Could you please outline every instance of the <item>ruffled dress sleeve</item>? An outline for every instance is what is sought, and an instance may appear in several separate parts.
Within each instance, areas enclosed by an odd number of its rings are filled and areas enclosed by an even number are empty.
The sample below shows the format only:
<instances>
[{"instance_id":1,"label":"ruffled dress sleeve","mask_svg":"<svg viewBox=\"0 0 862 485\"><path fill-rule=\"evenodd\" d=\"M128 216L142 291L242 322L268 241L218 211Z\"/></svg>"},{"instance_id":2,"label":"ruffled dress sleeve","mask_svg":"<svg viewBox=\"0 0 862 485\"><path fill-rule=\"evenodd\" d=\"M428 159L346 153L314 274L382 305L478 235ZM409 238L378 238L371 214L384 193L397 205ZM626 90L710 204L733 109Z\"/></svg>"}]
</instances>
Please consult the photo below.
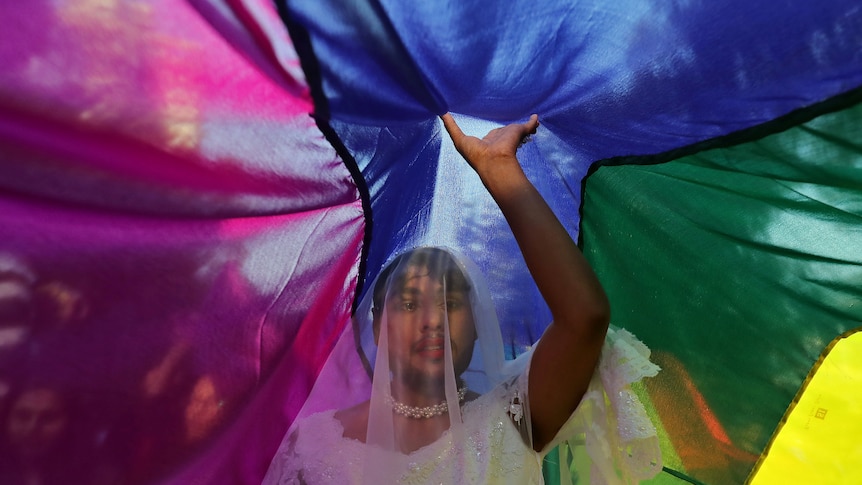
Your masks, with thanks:
<instances>
[{"instance_id":1,"label":"ruffled dress sleeve","mask_svg":"<svg viewBox=\"0 0 862 485\"><path fill-rule=\"evenodd\" d=\"M543 456L558 445L561 484L571 483L572 474L578 477L578 482L595 485L632 484L653 477L662 469L661 454L656 429L649 418L643 405L631 388L632 384L656 375L660 368L649 360L650 350L627 330L611 328L608 332L600 360L587 392L576 410L554 439L542 452Z\"/></svg>"}]
</instances>

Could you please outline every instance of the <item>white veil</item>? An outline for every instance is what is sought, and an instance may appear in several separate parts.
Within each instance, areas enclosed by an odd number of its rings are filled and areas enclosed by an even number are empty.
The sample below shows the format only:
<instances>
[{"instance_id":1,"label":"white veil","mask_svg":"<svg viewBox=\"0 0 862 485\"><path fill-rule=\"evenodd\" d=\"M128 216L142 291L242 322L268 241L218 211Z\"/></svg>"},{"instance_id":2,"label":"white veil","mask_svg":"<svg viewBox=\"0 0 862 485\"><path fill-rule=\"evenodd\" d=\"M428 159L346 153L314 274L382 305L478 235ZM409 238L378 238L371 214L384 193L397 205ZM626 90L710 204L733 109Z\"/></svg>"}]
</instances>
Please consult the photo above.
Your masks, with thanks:
<instances>
[{"instance_id":1,"label":"white veil","mask_svg":"<svg viewBox=\"0 0 862 485\"><path fill-rule=\"evenodd\" d=\"M501 333L494 307L482 273L471 261L450 249L426 247L409 251L393 259L368 288L354 315L353 325L348 326L316 382L314 389L282 442L263 483L267 485L337 483L362 484L429 483L462 483L465 472L483 460L482 466L499 467L499 462L488 464L490 448L477 443L475 430L465 435L464 410L481 408L479 395L491 395L526 375L530 355L505 362ZM572 443L586 445L592 464L591 483L630 483L660 471L660 455L654 430L637 398L628 389L629 384L658 371L648 360L648 349L626 332L611 330L599 367L584 401L553 445L573 437ZM510 429L509 439L533 458L541 479L540 455L532 454L528 398L525 379L514 400L487 401L512 408L489 424ZM574 461L570 453L560 463L566 469ZM634 423L641 433L623 433Z\"/></svg>"},{"instance_id":2,"label":"white veil","mask_svg":"<svg viewBox=\"0 0 862 485\"><path fill-rule=\"evenodd\" d=\"M388 263L371 285L357 308L352 327L345 331L306 403L284 440L264 483L292 483L283 477L294 472L290 460L301 459L292 448L296 433L307 433L307 418L311 415L335 411L334 417L344 428L344 434L364 442L361 470L351 470L353 479L360 477L359 483L398 483L405 468L410 468L410 453L442 439L453 445L463 442L461 409L466 402L490 390L505 378L518 370L511 362L506 366L501 334L493 303L481 272L471 261L449 248L423 247L401 254ZM355 436L354 417L366 422L364 437ZM356 367L360 361L373 378L365 383Z\"/></svg>"}]
</instances>

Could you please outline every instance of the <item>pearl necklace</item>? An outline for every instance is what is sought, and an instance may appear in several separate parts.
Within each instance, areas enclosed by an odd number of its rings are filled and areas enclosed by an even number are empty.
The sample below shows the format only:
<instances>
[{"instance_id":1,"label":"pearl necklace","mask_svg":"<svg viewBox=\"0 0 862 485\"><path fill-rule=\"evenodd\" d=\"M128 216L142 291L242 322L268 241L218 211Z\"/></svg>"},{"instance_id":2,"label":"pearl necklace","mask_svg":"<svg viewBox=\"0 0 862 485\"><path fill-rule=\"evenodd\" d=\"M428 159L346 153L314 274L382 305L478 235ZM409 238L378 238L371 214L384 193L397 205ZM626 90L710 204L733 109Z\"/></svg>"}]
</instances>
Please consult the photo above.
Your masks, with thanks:
<instances>
[{"instance_id":1,"label":"pearl necklace","mask_svg":"<svg viewBox=\"0 0 862 485\"><path fill-rule=\"evenodd\" d=\"M386 404L390 406L395 413L409 418L418 419L426 419L448 413L448 404L446 399L438 404L424 407L418 407L410 406L395 400L388 392L385 399ZM466 386L458 389L458 397L459 403L463 401L466 395L467 390Z\"/></svg>"}]
</instances>

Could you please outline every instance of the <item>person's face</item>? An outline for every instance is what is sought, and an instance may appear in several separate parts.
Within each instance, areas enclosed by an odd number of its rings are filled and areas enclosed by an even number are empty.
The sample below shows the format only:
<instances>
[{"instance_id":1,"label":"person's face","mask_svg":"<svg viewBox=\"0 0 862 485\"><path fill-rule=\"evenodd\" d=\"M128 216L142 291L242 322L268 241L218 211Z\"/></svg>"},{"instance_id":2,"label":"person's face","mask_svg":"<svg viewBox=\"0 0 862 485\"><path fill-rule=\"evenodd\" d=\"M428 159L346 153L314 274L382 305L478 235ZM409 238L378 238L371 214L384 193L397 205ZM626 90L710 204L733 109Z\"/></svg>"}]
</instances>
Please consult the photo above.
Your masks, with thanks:
<instances>
[{"instance_id":1,"label":"person's face","mask_svg":"<svg viewBox=\"0 0 862 485\"><path fill-rule=\"evenodd\" d=\"M49 389L32 389L23 393L12 405L7 423L7 433L10 443L19 455L26 457L38 457L52 450L59 442L68 427L68 417L63 400L57 392Z\"/></svg>"},{"instance_id":2,"label":"person's face","mask_svg":"<svg viewBox=\"0 0 862 485\"><path fill-rule=\"evenodd\" d=\"M467 367L471 359L476 334L468 294L464 291L445 289L442 281L430 277L425 267L409 266L406 270L403 287L390 289L385 306L388 328L390 367L395 375L407 376L424 376L442 380L445 367L445 325L448 321L454 369L455 375L460 375Z\"/></svg>"},{"instance_id":3,"label":"person's face","mask_svg":"<svg viewBox=\"0 0 862 485\"><path fill-rule=\"evenodd\" d=\"M29 288L19 281L12 279L0 280L0 349L20 344L26 336L33 317L33 307Z\"/></svg>"},{"instance_id":4,"label":"person's face","mask_svg":"<svg viewBox=\"0 0 862 485\"><path fill-rule=\"evenodd\" d=\"M189 402L185 409L185 418L186 438L188 442L196 442L206 438L218 423L221 417L221 403L212 377L204 376L198 380L192 390Z\"/></svg>"}]
</instances>

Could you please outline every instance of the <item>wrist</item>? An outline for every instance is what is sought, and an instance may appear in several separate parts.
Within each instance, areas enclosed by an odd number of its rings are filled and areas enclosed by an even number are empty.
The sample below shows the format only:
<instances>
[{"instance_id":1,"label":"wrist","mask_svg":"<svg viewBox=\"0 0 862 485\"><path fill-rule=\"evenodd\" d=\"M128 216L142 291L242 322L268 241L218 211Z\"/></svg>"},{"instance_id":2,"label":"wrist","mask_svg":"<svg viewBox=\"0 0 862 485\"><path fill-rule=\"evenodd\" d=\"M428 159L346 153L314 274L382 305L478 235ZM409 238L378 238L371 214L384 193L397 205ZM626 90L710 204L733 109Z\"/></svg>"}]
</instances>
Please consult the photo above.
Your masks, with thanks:
<instances>
[{"instance_id":1,"label":"wrist","mask_svg":"<svg viewBox=\"0 0 862 485\"><path fill-rule=\"evenodd\" d=\"M491 164L485 169L477 172L482 182L491 194L496 198L518 192L531 185L516 158L512 157L510 161Z\"/></svg>"}]
</instances>

